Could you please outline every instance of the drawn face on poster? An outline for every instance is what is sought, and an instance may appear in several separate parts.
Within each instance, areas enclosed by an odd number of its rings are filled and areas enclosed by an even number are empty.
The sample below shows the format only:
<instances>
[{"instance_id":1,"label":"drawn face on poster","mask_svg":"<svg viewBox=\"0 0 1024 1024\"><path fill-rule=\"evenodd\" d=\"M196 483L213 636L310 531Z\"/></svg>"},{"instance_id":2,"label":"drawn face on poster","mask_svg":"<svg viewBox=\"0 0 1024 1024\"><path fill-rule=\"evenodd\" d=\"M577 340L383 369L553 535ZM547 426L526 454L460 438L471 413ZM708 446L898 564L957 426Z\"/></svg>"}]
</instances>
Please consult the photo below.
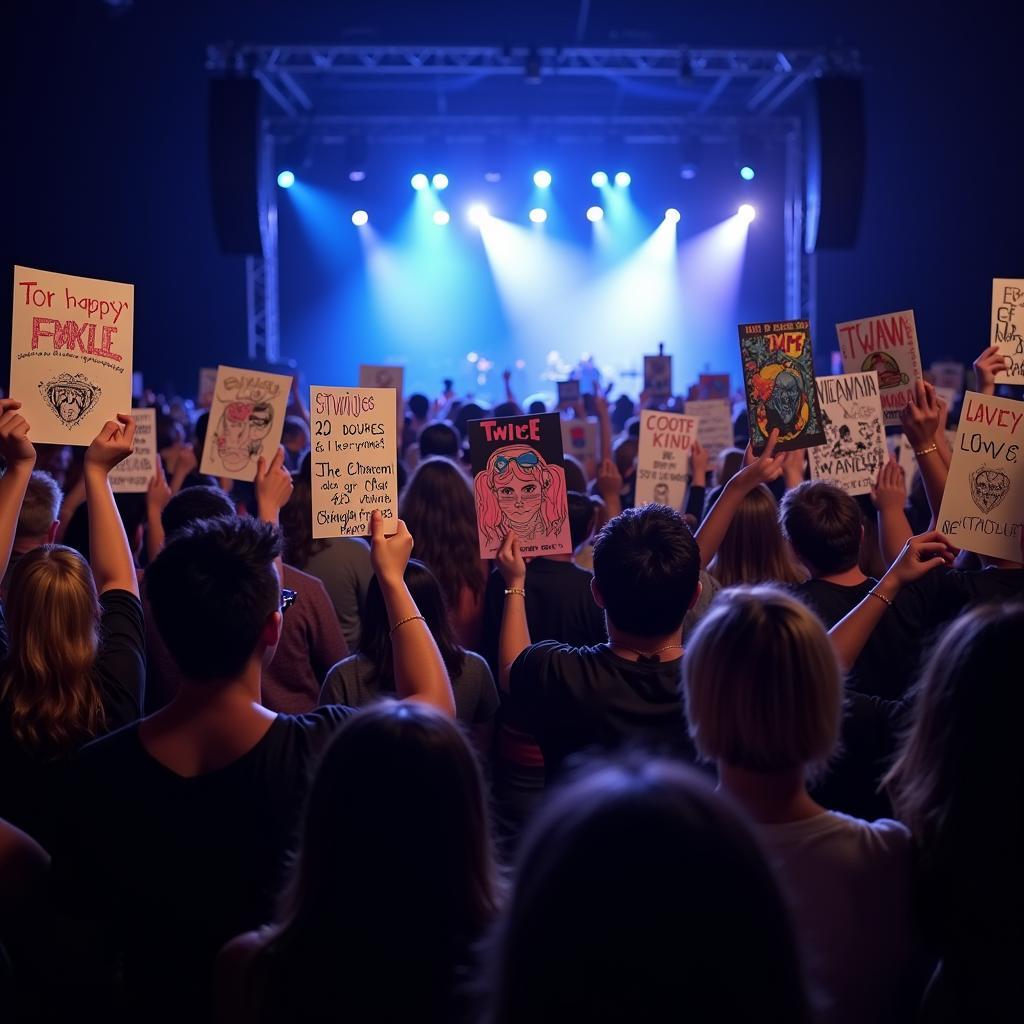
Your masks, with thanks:
<instances>
[{"instance_id":1,"label":"drawn face on poster","mask_svg":"<svg viewBox=\"0 0 1024 1024\"><path fill-rule=\"evenodd\" d=\"M91 410L101 396L102 390L83 373L73 374L61 373L39 384L39 391L48 407L54 414L59 422L70 430Z\"/></svg>"},{"instance_id":2,"label":"drawn face on poster","mask_svg":"<svg viewBox=\"0 0 1024 1024\"><path fill-rule=\"evenodd\" d=\"M816 381L817 394L826 436L825 444L809 449L811 479L825 479L853 495L868 494L874 485L879 467L887 459L879 385L876 374L857 374L819 376Z\"/></svg>"}]
</instances>

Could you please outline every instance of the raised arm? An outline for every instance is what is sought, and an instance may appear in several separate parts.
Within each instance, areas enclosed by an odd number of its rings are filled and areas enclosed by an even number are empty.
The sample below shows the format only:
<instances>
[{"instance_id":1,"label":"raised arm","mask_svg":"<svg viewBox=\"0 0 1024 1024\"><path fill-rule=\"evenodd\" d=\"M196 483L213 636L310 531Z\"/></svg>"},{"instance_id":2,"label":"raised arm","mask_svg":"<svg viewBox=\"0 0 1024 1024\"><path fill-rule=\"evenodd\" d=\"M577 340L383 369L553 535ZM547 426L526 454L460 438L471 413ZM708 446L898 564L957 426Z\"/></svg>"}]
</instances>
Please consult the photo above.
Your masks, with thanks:
<instances>
[{"instance_id":1,"label":"raised arm","mask_svg":"<svg viewBox=\"0 0 1024 1024\"><path fill-rule=\"evenodd\" d=\"M597 457L598 465L604 460L612 458L612 434L610 414L607 397L607 391L603 392L597 383L594 383L593 402L599 430L599 436ZM612 388L610 383L608 389Z\"/></svg>"},{"instance_id":2,"label":"raised arm","mask_svg":"<svg viewBox=\"0 0 1024 1024\"><path fill-rule=\"evenodd\" d=\"M684 514L693 516L698 526L702 520L706 494L707 474L710 460L708 451L700 444L699 440L694 440L690 453L690 462L689 466L690 478L686 493Z\"/></svg>"},{"instance_id":3,"label":"raised arm","mask_svg":"<svg viewBox=\"0 0 1024 1024\"><path fill-rule=\"evenodd\" d=\"M164 546L165 536L162 520L162 513L172 496L172 491L166 479L162 458L158 455L155 461L156 465L154 475L149 482L146 494L146 511L147 515L146 538L146 547L148 559L152 561Z\"/></svg>"},{"instance_id":4,"label":"raised arm","mask_svg":"<svg viewBox=\"0 0 1024 1024\"><path fill-rule=\"evenodd\" d=\"M984 349L974 361L973 365L976 377L976 389L978 393L991 396L995 393L995 379L996 375L1006 370L1006 358L1001 353L998 346L993 345Z\"/></svg>"},{"instance_id":5,"label":"raised arm","mask_svg":"<svg viewBox=\"0 0 1024 1024\"><path fill-rule=\"evenodd\" d=\"M0 452L6 463L6 470L0 481L0 579L6 574L24 498L36 461L36 451L28 437L29 425L19 411L21 402L11 399L2 399L0 403Z\"/></svg>"},{"instance_id":6,"label":"raised arm","mask_svg":"<svg viewBox=\"0 0 1024 1024\"><path fill-rule=\"evenodd\" d=\"M876 483L871 492L871 498L877 512L880 551L887 566L893 565L914 533L905 514L906 494L905 472L891 456L889 460L880 467Z\"/></svg>"},{"instance_id":7,"label":"raised arm","mask_svg":"<svg viewBox=\"0 0 1024 1024\"><path fill-rule=\"evenodd\" d=\"M398 531L390 537L385 537L383 518L378 510L371 515L371 563L381 588L390 625L396 692L400 699L417 700L431 705L454 718L455 705L447 670L437 646L405 583L404 574L413 547L413 539L403 521L397 520Z\"/></svg>"},{"instance_id":8,"label":"raised arm","mask_svg":"<svg viewBox=\"0 0 1024 1024\"><path fill-rule=\"evenodd\" d=\"M508 693L510 668L521 652L532 644L526 615L525 598L526 564L520 553L518 538L514 533L508 533L496 554L495 563L505 583L505 597L499 639L499 688Z\"/></svg>"},{"instance_id":9,"label":"raised arm","mask_svg":"<svg viewBox=\"0 0 1024 1024\"><path fill-rule=\"evenodd\" d=\"M83 470L89 519L90 562L97 590L100 594L113 590L125 590L138 596L139 590L133 556L109 481L109 472L132 454L136 422L130 415L118 414L117 421L108 421L86 451Z\"/></svg>"},{"instance_id":10,"label":"raised arm","mask_svg":"<svg viewBox=\"0 0 1024 1024\"><path fill-rule=\"evenodd\" d=\"M914 397L901 414L901 420L905 435L914 451L932 513L932 527L934 528L940 508L947 475L947 467L941 456L935 436L939 426L939 409L933 385L918 381Z\"/></svg>"},{"instance_id":11,"label":"raised arm","mask_svg":"<svg viewBox=\"0 0 1024 1024\"><path fill-rule=\"evenodd\" d=\"M288 501L293 491L293 481L291 475L284 467L285 453L283 446L279 446L270 463L261 455L258 460L254 488L256 493L257 515L261 520L275 526L280 527L279 515L280 511ZM279 577L283 581L283 558L279 555L275 562Z\"/></svg>"}]
</instances>

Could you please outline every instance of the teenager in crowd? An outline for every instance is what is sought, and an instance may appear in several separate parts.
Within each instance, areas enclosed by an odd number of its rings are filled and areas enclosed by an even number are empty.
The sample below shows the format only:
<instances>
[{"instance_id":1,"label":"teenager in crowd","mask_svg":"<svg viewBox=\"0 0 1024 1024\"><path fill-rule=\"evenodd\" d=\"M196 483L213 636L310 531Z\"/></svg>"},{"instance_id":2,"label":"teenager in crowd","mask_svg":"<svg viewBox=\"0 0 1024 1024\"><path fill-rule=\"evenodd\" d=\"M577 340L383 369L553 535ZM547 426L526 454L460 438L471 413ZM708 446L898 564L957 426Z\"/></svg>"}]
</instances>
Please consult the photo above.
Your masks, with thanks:
<instances>
[{"instance_id":1,"label":"teenager in crowd","mask_svg":"<svg viewBox=\"0 0 1024 1024\"><path fill-rule=\"evenodd\" d=\"M35 470L28 481L17 522L12 549L7 570L0 585L0 594L6 597L11 572L22 556L32 550L55 542L58 529L62 497L61 491L56 481L46 472Z\"/></svg>"},{"instance_id":2,"label":"teenager in crowd","mask_svg":"<svg viewBox=\"0 0 1024 1024\"><path fill-rule=\"evenodd\" d=\"M445 716L421 704L385 702L361 713L341 727L319 763L304 814L299 850L278 906L274 925L241 936L224 948L219 965L221 1020L242 1022L321 1021L338 1017L354 1021L409 1021L446 1024L469 1020L464 989L473 957L472 948L493 919L497 901L496 879L481 772L461 730Z\"/></svg>"},{"instance_id":3,"label":"teenager in crowd","mask_svg":"<svg viewBox=\"0 0 1024 1024\"><path fill-rule=\"evenodd\" d=\"M632 757L618 763L597 765L551 794L526 831L517 860L515 883L490 945L485 983L488 990L487 1024L586 1021L590 1024L654 1024L672 1019L707 1024L723 1021L759 1021L777 1024L801 1024L809 1019L792 931L777 885L755 840L737 814L683 766L659 759Z\"/></svg>"},{"instance_id":4,"label":"teenager in crowd","mask_svg":"<svg viewBox=\"0 0 1024 1024\"><path fill-rule=\"evenodd\" d=\"M169 704L153 715L89 746L78 758L64 803L60 835L53 851L53 877L58 910L86 933L77 954L66 958L65 969L82 971L71 983L79 1000L107 977L92 959L109 949L119 963L132 1020L203 1020L209 1003L210 972L216 951L230 938L270 920L310 766L351 709L330 705L301 716L276 714L261 704L261 674L280 641L284 600L276 563L281 551L279 533L270 523L233 516L203 521L175 533L147 571L147 594L160 635L181 673L182 684ZM373 513L371 554L391 623L397 696L432 704L445 714L454 714L453 698L442 658L402 579L413 541L401 520L396 534L385 539L380 513Z\"/></svg>"},{"instance_id":5,"label":"teenager in crowd","mask_svg":"<svg viewBox=\"0 0 1024 1024\"><path fill-rule=\"evenodd\" d=\"M89 511L92 569L75 550L46 543L24 554L12 570L0 628L0 814L49 848L51 838L54 792L70 756L90 739L138 718L145 675L144 630L134 562L108 480L109 472L132 452L134 420L121 416L105 424L85 453L83 476ZM35 457L27 423L18 411L20 402L0 401L0 449L8 468L0 482L0 570L6 570L16 531L23 498L31 478Z\"/></svg>"},{"instance_id":6,"label":"teenager in crowd","mask_svg":"<svg viewBox=\"0 0 1024 1024\"><path fill-rule=\"evenodd\" d=\"M498 706L498 693L489 667L482 657L459 646L450 623L443 593L435 576L424 563L412 558L405 571L405 582L441 652L452 685L457 717L470 733L478 750L485 756L489 754ZM359 708L395 693L395 683L387 611L380 585L376 580L371 580L362 621L362 635L357 652L332 667L327 674L320 695L320 704L336 703Z\"/></svg>"},{"instance_id":7,"label":"teenager in crowd","mask_svg":"<svg viewBox=\"0 0 1024 1024\"><path fill-rule=\"evenodd\" d=\"M868 822L827 810L809 796L806 777L833 756L839 739L842 687L838 663L821 623L802 603L775 587L724 591L691 640L682 669L689 732L701 757L716 763L721 788L746 810L781 878L793 912L818 1022L906 1021L920 991L915 969L910 892L910 833L892 819Z\"/></svg>"},{"instance_id":8,"label":"teenager in crowd","mask_svg":"<svg viewBox=\"0 0 1024 1024\"><path fill-rule=\"evenodd\" d=\"M1024 849L1024 777L1019 756L1019 725L1024 708L1020 661L1015 655L1024 629L1024 603L989 605L970 611L953 623L932 651L917 687L911 727L887 781L898 816L912 831L917 852L918 904L930 944L942 962L925 998L924 1022L1016 1022L1024 1012L1024 983L1020 970L1024 949L1024 892L1019 869Z\"/></svg>"}]
</instances>

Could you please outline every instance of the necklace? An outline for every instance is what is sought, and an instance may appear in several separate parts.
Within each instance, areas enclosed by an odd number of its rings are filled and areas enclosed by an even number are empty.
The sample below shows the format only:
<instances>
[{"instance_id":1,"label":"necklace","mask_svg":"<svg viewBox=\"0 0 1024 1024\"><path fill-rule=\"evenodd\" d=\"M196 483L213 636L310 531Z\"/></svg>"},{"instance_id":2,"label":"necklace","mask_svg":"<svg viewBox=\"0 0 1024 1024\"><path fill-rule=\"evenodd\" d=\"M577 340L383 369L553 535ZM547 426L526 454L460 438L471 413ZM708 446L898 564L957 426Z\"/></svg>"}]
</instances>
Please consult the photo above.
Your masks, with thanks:
<instances>
[{"instance_id":1,"label":"necklace","mask_svg":"<svg viewBox=\"0 0 1024 1024\"><path fill-rule=\"evenodd\" d=\"M672 649L683 649L683 645L679 644L674 644L666 645L649 652L643 651L636 649L617 641L609 641L609 646L614 647L619 647L637 655L639 659L650 662L660 662L660 652Z\"/></svg>"}]
</instances>

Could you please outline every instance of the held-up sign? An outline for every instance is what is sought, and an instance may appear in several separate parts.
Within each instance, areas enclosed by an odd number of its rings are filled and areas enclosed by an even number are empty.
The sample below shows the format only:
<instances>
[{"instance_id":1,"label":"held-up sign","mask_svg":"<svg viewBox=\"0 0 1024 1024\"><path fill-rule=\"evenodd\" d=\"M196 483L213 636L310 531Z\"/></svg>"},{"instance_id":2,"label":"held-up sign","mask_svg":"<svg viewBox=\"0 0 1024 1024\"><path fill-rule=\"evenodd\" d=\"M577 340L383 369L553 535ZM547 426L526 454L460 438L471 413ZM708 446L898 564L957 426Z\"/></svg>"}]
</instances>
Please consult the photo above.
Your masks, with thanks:
<instances>
[{"instance_id":1,"label":"held-up sign","mask_svg":"<svg viewBox=\"0 0 1024 1024\"><path fill-rule=\"evenodd\" d=\"M136 428L132 455L114 468L108 475L113 493L142 493L147 491L150 482L154 476L158 456L156 448L156 410L152 408L131 409L131 415L135 418Z\"/></svg>"},{"instance_id":2,"label":"held-up sign","mask_svg":"<svg viewBox=\"0 0 1024 1024\"><path fill-rule=\"evenodd\" d=\"M1006 372L996 377L997 383L1024 384L1024 279L993 279L993 290L991 344L998 347L1006 363Z\"/></svg>"},{"instance_id":3,"label":"held-up sign","mask_svg":"<svg viewBox=\"0 0 1024 1024\"><path fill-rule=\"evenodd\" d=\"M636 505L651 503L667 505L681 510L685 493L689 467L690 450L698 435L698 420L692 416L652 410L641 412L635 501Z\"/></svg>"},{"instance_id":4,"label":"held-up sign","mask_svg":"<svg viewBox=\"0 0 1024 1024\"><path fill-rule=\"evenodd\" d=\"M1024 402L982 395L967 391L938 518L938 527L955 546L993 557L1021 561L1021 534L1024 526Z\"/></svg>"},{"instance_id":5,"label":"held-up sign","mask_svg":"<svg viewBox=\"0 0 1024 1024\"><path fill-rule=\"evenodd\" d=\"M577 379L570 379L562 381L557 381L558 399L559 405L570 404L579 401L581 396L580 391L580 381Z\"/></svg>"},{"instance_id":6,"label":"held-up sign","mask_svg":"<svg viewBox=\"0 0 1024 1024\"><path fill-rule=\"evenodd\" d=\"M644 355L644 389L647 393L648 397L657 400L664 400L672 395L672 357L668 355Z\"/></svg>"},{"instance_id":7,"label":"held-up sign","mask_svg":"<svg viewBox=\"0 0 1024 1024\"><path fill-rule=\"evenodd\" d=\"M598 437L598 425L596 419L587 418L561 419L561 425L563 451L565 455L571 455L580 461L589 479L595 475Z\"/></svg>"},{"instance_id":8,"label":"held-up sign","mask_svg":"<svg viewBox=\"0 0 1024 1024\"><path fill-rule=\"evenodd\" d=\"M686 401L686 414L699 420L700 426L699 441L702 447L708 452L709 458L714 463L723 449L734 446L734 435L731 402L726 398L701 400L693 399Z\"/></svg>"},{"instance_id":9,"label":"held-up sign","mask_svg":"<svg viewBox=\"0 0 1024 1024\"><path fill-rule=\"evenodd\" d=\"M314 538L361 537L368 535L371 514L376 508L381 511L386 536L397 532L398 504L397 465L396 390L392 388L349 388L312 386L310 390L312 438L311 472L312 494L312 529Z\"/></svg>"},{"instance_id":10,"label":"held-up sign","mask_svg":"<svg viewBox=\"0 0 1024 1024\"><path fill-rule=\"evenodd\" d=\"M817 392L826 434L826 443L808 450L811 478L831 482L853 496L870 493L880 468L887 456L877 373L871 372L830 376L819 376L816 381Z\"/></svg>"},{"instance_id":11,"label":"held-up sign","mask_svg":"<svg viewBox=\"0 0 1024 1024\"><path fill-rule=\"evenodd\" d=\"M66 275L15 266L10 381L10 396L22 403L21 413L30 425L33 442L63 445L89 445L106 421L115 419L117 413L126 413L132 408L132 375L134 286Z\"/></svg>"},{"instance_id":12,"label":"held-up sign","mask_svg":"<svg viewBox=\"0 0 1024 1024\"><path fill-rule=\"evenodd\" d=\"M914 396L916 383L923 378L913 310L871 317L837 324L836 329L843 358L844 372L850 373L875 371L878 375L882 406L886 425L899 425L902 411Z\"/></svg>"}]
</instances>

